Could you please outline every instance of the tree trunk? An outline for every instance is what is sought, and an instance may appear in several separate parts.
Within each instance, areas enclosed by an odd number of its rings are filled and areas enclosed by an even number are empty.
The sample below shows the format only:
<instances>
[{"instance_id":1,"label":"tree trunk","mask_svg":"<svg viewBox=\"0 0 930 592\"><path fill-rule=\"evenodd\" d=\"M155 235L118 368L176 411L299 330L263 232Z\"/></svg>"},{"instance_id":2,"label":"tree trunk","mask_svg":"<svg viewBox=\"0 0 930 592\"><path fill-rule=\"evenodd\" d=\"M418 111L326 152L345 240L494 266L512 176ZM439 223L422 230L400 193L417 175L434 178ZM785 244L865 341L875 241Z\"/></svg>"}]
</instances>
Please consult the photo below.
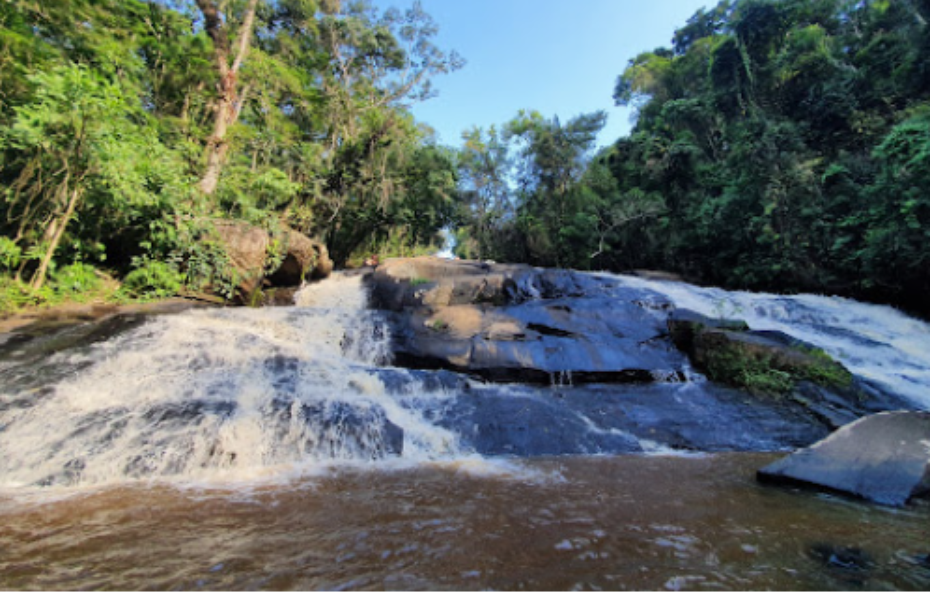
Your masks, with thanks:
<instances>
[{"instance_id":1,"label":"tree trunk","mask_svg":"<svg viewBox=\"0 0 930 592\"><path fill-rule=\"evenodd\" d=\"M219 97L215 106L216 113L214 121L213 133L208 140L205 172L200 184L201 191L205 194L210 195L214 193L218 185L219 179L228 149L228 144L225 140L230 121L228 114L229 110L234 108L227 95Z\"/></svg>"},{"instance_id":2,"label":"tree trunk","mask_svg":"<svg viewBox=\"0 0 930 592\"><path fill-rule=\"evenodd\" d=\"M206 153L206 168L200 184L201 191L207 195L213 194L216 190L228 150L226 139L228 129L238 118L246 98L246 92L241 97L237 96L237 80L239 71L248 51L253 30L258 0L249 0L238 33L237 46L232 65L229 61L232 53L226 28L228 22L221 17L219 8L214 0L196 0L205 20L205 29L213 41L217 70L220 77L218 88L219 94L213 106L214 114L213 133L207 142Z\"/></svg>"},{"instance_id":3,"label":"tree trunk","mask_svg":"<svg viewBox=\"0 0 930 592\"><path fill-rule=\"evenodd\" d=\"M73 188L65 210L61 215L52 220L49 227L51 230L48 237L49 241L49 245L38 269L33 276L31 283L32 290L38 290L44 285L50 263L65 232L66 227L73 215L80 200L81 194L80 186Z\"/></svg>"}]
</instances>

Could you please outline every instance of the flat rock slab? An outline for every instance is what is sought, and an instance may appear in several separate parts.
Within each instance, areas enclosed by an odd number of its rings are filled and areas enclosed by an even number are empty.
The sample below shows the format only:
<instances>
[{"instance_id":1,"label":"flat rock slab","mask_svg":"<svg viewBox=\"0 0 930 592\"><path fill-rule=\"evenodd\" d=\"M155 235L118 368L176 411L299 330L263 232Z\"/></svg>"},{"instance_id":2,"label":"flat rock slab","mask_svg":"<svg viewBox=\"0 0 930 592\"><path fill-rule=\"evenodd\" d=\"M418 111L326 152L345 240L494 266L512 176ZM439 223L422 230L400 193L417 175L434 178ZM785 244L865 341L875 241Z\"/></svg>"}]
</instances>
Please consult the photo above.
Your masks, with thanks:
<instances>
[{"instance_id":1,"label":"flat rock slab","mask_svg":"<svg viewBox=\"0 0 930 592\"><path fill-rule=\"evenodd\" d=\"M902 506L910 499L930 493L930 412L907 411L901 412L881 413L863 418L845 426L827 438L761 469L757 474L761 482L787 484L807 484L845 493L885 505Z\"/></svg>"}]
</instances>

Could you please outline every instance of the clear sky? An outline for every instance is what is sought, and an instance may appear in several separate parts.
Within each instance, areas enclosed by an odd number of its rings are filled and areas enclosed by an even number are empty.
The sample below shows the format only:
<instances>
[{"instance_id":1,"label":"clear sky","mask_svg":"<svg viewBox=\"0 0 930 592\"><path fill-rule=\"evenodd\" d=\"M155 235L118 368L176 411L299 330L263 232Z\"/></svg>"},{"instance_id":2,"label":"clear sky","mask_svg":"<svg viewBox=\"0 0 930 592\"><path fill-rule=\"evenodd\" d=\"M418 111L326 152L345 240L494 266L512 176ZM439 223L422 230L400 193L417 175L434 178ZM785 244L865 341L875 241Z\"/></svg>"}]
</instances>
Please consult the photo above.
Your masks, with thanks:
<instances>
[{"instance_id":1,"label":"clear sky","mask_svg":"<svg viewBox=\"0 0 930 592\"><path fill-rule=\"evenodd\" d=\"M515 116L520 109L536 109L548 118L556 114L564 121L582 113L605 110L610 118L598 141L603 146L630 132L630 110L614 107L612 96L615 81L629 60L644 51L670 46L674 31L700 8L717 2L703 0L421 0L424 7L441 28L435 42L442 50L456 49L468 62L464 69L434 79L440 95L414 107L415 117L437 129L442 144L460 146L461 132L476 125L483 127L502 124ZM378 6L408 7L412 0L378 0Z\"/></svg>"}]
</instances>

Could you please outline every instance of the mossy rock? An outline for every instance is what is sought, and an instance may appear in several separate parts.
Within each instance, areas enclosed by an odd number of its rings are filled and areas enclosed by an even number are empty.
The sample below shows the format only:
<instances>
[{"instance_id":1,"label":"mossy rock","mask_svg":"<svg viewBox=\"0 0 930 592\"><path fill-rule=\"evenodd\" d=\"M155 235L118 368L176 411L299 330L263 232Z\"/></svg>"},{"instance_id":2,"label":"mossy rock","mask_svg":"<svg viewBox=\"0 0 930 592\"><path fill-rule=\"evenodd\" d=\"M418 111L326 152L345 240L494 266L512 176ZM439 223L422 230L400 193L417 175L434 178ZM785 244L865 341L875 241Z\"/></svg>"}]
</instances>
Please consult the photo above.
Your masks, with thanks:
<instances>
[{"instance_id":1,"label":"mossy rock","mask_svg":"<svg viewBox=\"0 0 930 592\"><path fill-rule=\"evenodd\" d=\"M693 350L695 336L709 329L720 329L739 332L750 330L748 324L740 319L722 319L712 318L687 309L677 309L672 312L667 321L670 336L678 349L690 355Z\"/></svg>"},{"instance_id":2,"label":"mossy rock","mask_svg":"<svg viewBox=\"0 0 930 592\"><path fill-rule=\"evenodd\" d=\"M853 376L847 369L833 359L824 351L791 339L776 339L768 332L738 332L716 329L702 331L694 336L692 360L697 367L707 373L708 377L715 381L745 389L758 394L782 394L792 391L799 381L808 381L830 388L847 388L853 385Z\"/></svg>"}]
</instances>

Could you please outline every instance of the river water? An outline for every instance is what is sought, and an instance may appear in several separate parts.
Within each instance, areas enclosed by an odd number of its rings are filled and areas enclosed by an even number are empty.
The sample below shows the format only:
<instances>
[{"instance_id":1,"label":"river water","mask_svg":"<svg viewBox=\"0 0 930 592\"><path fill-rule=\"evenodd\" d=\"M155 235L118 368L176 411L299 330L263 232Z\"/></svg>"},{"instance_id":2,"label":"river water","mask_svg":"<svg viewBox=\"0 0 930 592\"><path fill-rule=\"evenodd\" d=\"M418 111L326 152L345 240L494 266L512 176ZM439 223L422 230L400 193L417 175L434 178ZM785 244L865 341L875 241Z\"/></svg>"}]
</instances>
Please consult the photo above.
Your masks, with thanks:
<instances>
[{"instance_id":1,"label":"river water","mask_svg":"<svg viewBox=\"0 0 930 592\"><path fill-rule=\"evenodd\" d=\"M302 291L294 308L201 310L130 323L113 337L76 341L74 326L28 340L5 336L0 355L0 588L253 589L924 589L930 587L930 508L925 503L895 511L824 494L765 487L755 483L754 471L782 455L778 453L685 453L644 441L641 454L617 454L595 447L575 455L480 454L455 405L483 388L440 373L412 372L389 367L386 330L366 307L360 279L341 276ZM927 325L886 308L835 299L741 294L617 277L662 299L710 314L742 316L755 328L778 328L826 348L859 373L930 409L930 332ZM516 388L496 391L501 398L527 396ZM657 386L685 391L693 384ZM627 443L631 434L609 434ZM572 386L553 386L570 395Z\"/></svg>"}]
</instances>

